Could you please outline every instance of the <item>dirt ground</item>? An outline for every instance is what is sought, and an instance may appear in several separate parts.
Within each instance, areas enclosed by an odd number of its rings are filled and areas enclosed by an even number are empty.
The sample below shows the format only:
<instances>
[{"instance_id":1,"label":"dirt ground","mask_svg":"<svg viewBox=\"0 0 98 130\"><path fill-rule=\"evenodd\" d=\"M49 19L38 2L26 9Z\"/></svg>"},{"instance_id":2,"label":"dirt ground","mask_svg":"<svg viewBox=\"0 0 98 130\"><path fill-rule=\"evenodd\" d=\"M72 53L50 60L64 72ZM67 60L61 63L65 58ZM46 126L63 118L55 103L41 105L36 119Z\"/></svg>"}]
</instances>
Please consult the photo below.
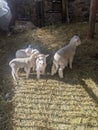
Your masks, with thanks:
<instances>
[{"instance_id":1,"label":"dirt ground","mask_svg":"<svg viewBox=\"0 0 98 130\"><path fill-rule=\"evenodd\" d=\"M96 32L95 39L91 40L87 40L86 37L88 26L88 24L84 23L79 23L77 24L72 24L68 25L64 24L60 25L54 25L42 28L37 28L21 33L14 34L9 37L4 36L0 35L0 130L98 130L98 24L96 24ZM9 61L15 57L15 53L17 49L24 48L30 44L35 48L39 49L42 53L46 54L50 54L47 60L48 65L46 69L46 75L41 77L39 81L36 78L36 73L31 72L29 79L25 79L25 73L22 71L19 72L20 79L18 84L13 81L11 74L11 70L9 66ZM67 67L64 71L64 79L59 79L58 74L51 76L50 73L52 63L53 55L57 49L63 46L68 43L70 39L74 34L78 34L80 36L82 43L77 49L73 64L73 69L71 70Z\"/></svg>"}]
</instances>

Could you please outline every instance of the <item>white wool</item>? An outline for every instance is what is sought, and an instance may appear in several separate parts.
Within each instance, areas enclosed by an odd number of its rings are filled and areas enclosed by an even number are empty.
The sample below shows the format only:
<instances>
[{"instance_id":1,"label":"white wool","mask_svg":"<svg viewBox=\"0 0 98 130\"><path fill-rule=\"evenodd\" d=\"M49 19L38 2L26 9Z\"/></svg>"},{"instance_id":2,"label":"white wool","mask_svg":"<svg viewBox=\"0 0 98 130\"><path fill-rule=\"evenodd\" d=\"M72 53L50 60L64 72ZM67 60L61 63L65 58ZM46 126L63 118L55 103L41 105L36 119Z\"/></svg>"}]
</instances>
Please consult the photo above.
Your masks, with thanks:
<instances>
[{"instance_id":1,"label":"white wool","mask_svg":"<svg viewBox=\"0 0 98 130\"><path fill-rule=\"evenodd\" d=\"M21 49L17 50L15 55L17 59L18 58L25 58L30 56L32 51L32 48L28 48L24 49Z\"/></svg>"},{"instance_id":2,"label":"white wool","mask_svg":"<svg viewBox=\"0 0 98 130\"><path fill-rule=\"evenodd\" d=\"M37 79L39 79L41 74L45 74L45 70L47 65L46 61L46 57L50 56L48 55L40 54L37 56L36 63L36 69L37 75Z\"/></svg>"},{"instance_id":3,"label":"white wool","mask_svg":"<svg viewBox=\"0 0 98 130\"><path fill-rule=\"evenodd\" d=\"M58 71L60 79L61 78L63 78L63 71L66 66L68 66L68 63L71 70L72 68L72 64L76 50L76 47L80 45L81 43L79 36L74 35L71 39L68 45L65 46L57 51L54 55L53 63L51 71L51 75L53 75Z\"/></svg>"},{"instance_id":4,"label":"white wool","mask_svg":"<svg viewBox=\"0 0 98 130\"><path fill-rule=\"evenodd\" d=\"M35 63L35 60L36 54L32 54L30 57L24 58L16 58L12 60L11 60L9 64L12 70L11 74L12 72L12 76L14 80L18 79L18 72L20 68L24 68L24 69L26 73L26 78L28 78L30 73L31 68L32 68Z\"/></svg>"}]
</instances>

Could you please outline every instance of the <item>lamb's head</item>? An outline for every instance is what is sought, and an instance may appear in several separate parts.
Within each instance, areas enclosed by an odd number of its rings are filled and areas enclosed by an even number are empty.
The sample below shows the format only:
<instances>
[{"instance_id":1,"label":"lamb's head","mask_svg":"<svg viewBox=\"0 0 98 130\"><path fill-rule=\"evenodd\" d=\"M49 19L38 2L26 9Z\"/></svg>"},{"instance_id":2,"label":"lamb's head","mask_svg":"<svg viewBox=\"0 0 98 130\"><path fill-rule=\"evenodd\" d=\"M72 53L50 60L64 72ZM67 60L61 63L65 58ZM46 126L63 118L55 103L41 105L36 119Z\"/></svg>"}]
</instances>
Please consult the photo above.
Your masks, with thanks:
<instances>
[{"instance_id":1,"label":"lamb's head","mask_svg":"<svg viewBox=\"0 0 98 130\"><path fill-rule=\"evenodd\" d=\"M25 51L28 57L29 55L30 57L32 50L32 48L27 48Z\"/></svg>"},{"instance_id":2,"label":"lamb's head","mask_svg":"<svg viewBox=\"0 0 98 130\"><path fill-rule=\"evenodd\" d=\"M80 40L79 36L75 35L71 38L70 43L71 44L76 44L74 45L79 46L81 44L81 40Z\"/></svg>"},{"instance_id":3,"label":"lamb's head","mask_svg":"<svg viewBox=\"0 0 98 130\"><path fill-rule=\"evenodd\" d=\"M35 49L32 49L31 54L40 54L39 50Z\"/></svg>"},{"instance_id":4,"label":"lamb's head","mask_svg":"<svg viewBox=\"0 0 98 130\"><path fill-rule=\"evenodd\" d=\"M32 45L31 46L29 43L28 48L32 48L33 50Z\"/></svg>"},{"instance_id":5,"label":"lamb's head","mask_svg":"<svg viewBox=\"0 0 98 130\"><path fill-rule=\"evenodd\" d=\"M36 53L34 53L30 55L30 58L33 60L31 61L35 61L36 57L37 59L38 54Z\"/></svg>"},{"instance_id":6,"label":"lamb's head","mask_svg":"<svg viewBox=\"0 0 98 130\"><path fill-rule=\"evenodd\" d=\"M46 63L46 59L49 55L40 54L37 56L36 63L37 63L41 66L45 65Z\"/></svg>"},{"instance_id":7,"label":"lamb's head","mask_svg":"<svg viewBox=\"0 0 98 130\"><path fill-rule=\"evenodd\" d=\"M50 56L48 55L40 54L37 56L36 63L36 69L37 75L37 79L39 79L41 74L45 74L45 70L47 65L46 61L46 57Z\"/></svg>"}]
</instances>

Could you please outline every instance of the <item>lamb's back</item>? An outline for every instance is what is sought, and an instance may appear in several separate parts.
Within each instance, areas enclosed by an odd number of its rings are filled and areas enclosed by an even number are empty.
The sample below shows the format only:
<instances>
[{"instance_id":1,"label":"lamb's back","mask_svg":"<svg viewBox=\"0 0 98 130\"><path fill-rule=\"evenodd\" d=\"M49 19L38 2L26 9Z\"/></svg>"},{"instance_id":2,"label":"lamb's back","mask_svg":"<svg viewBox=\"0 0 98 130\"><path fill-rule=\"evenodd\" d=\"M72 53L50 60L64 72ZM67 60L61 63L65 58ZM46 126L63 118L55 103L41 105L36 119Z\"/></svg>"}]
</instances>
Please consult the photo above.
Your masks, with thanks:
<instances>
[{"instance_id":1,"label":"lamb's back","mask_svg":"<svg viewBox=\"0 0 98 130\"><path fill-rule=\"evenodd\" d=\"M56 53L62 57L64 57L64 58L74 54L75 50L75 47L73 46L68 45L58 50Z\"/></svg>"},{"instance_id":2,"label":"lamb's back","mask_svg":"<svg viewBox=\"0 0 98 130\"><path fill-rule=\"evenodd\" d=\"M28 57L25 51L25 49L19 49L21 50L17 50L15 55L17 59L18 58L24 58Z\"/></svg>"}]
</instances>

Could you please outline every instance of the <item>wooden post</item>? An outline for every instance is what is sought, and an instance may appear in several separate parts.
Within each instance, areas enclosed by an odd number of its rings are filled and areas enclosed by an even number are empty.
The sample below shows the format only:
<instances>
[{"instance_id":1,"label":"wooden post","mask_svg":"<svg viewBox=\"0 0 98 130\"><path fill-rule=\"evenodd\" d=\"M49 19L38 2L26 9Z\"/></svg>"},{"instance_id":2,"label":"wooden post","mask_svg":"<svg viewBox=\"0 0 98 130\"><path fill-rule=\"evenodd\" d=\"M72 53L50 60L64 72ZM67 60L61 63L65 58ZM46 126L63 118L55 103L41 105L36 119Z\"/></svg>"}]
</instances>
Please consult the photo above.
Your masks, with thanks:
<instances>
[{"instance_id":1,"label":"wooden post","mask_svg":"<svg viewBox=\"0 0 98 130\"><path fill-rule=\"evenodd\" d=\"M98 2L98 0L91 0L90 6L90 10L89 21L89 25L88 34L88 38L91 39L94 37L95 26L96 18L96 13Z\"/></svg>"},{"instance_id":2,"label":"wooden post","mask_svg":"<svg viewBox=\"0 0 98 130\"><path fill-rule=\"evenodd\" d=\"M65 3L66 5L66 0L62 0L62 22L65 22L66 18L66 10Z\"/></svg>"},{"instance_id":3,"label":"wooden post","mask_svg":"<svg viewBox=\"0 0 98 130\"><path fill-rule=\"evenodd\" d=\"M45 23L44 18L44 5L43 0L37 0L36 3L36 14L37 20L36 18L37 22L36 20L37 23L37 26L41 27L44 26Z\"/></svg>"},{"instance_id":4,"label":"wooden post","mask_svg":"<svg viewBox=\"0 0 98 130\"><path fill-rule=\"evenodd\" d=\"M66 4L65 2L66 6L65 4L66 8L66 18L68 25L69 23L69 11L68 4L68 0L66 0Z\"/></svg>"}]
</instances>

